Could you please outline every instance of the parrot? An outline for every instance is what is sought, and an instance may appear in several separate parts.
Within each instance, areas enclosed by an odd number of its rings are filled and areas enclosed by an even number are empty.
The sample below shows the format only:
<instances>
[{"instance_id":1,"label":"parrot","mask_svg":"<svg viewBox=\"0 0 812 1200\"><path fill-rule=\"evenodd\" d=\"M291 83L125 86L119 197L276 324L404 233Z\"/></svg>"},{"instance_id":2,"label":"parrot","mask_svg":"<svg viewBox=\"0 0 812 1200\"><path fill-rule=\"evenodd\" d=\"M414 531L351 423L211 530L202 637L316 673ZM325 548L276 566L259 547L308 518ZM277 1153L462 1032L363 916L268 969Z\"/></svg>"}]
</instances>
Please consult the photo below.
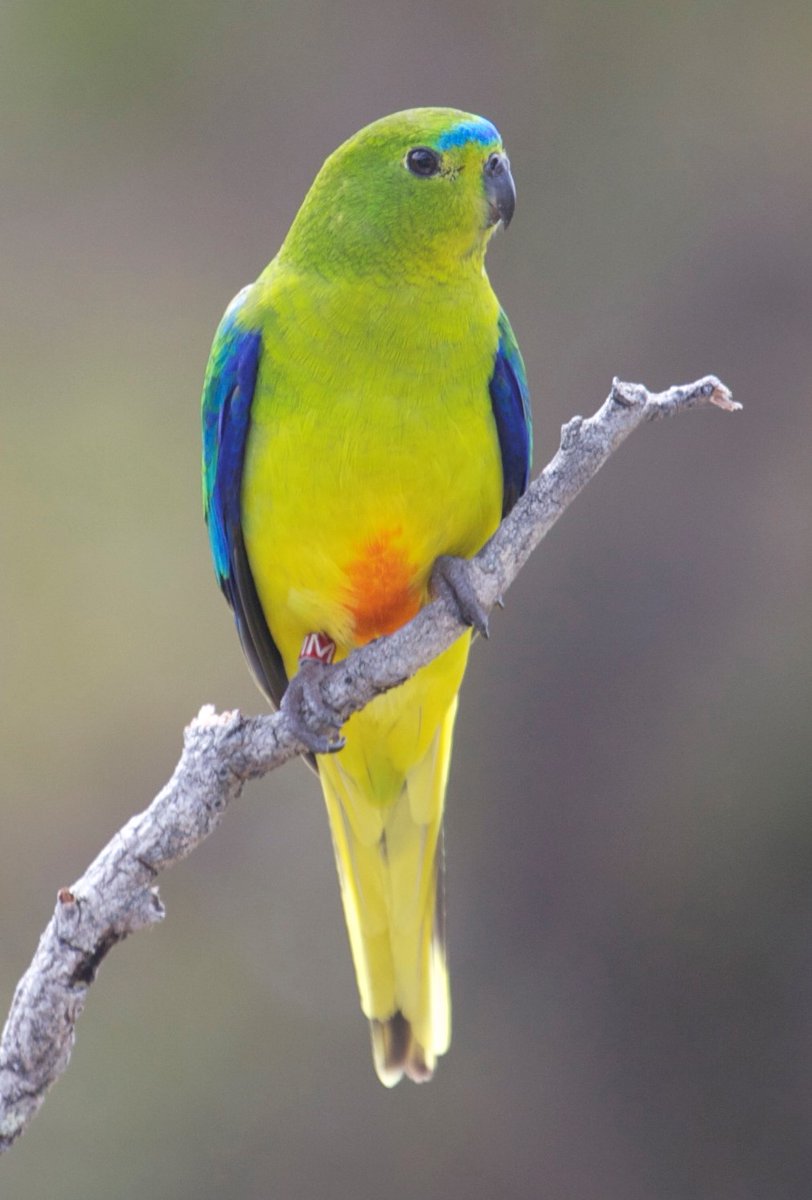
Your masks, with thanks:
<instances>
[{"instance_id":1,"label":"parrot","mask_svg":"<svg viewBox=\"0 0 812 1200\"><path fill-rule=\"evenodd\" d=\"M487 619L462 568L482 547L527 488L532 454L532 424L526 372L516 339L485 272L484 258L491 235L513 217L516 195L510 164L497 128L481 116L451 108L422 107L391 114L364 127L330 154L319 171L273 261L228 306L213 339L202 394L203 503L214 567L254 678L274 709L283 703L318 775L325 800L362 1011L370 1022L374 1067L383 1085L430 1079L451 1038L451 1009L445 943L443 813L458 696L474 631L487 634ZM455 604L466 630L446 651L396 688L377 697L338 729L312 733L296 703L330 663L402 626L439 593Z\"/></svg>"}]
</instances>

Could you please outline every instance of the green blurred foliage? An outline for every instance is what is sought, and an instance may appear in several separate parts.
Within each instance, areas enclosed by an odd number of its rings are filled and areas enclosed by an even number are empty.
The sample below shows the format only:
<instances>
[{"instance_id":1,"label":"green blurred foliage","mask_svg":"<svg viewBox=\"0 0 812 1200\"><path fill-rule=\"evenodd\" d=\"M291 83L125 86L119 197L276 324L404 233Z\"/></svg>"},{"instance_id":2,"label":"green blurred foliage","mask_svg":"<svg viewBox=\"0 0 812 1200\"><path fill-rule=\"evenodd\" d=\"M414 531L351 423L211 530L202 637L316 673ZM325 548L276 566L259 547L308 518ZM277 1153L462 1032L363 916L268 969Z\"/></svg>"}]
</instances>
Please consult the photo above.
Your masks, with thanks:
<instances>
[{"instance_id":1,"label":"green blurred foliage","mask_svg":"<svg viewBox=\"0 0 812 1200\"><path fill-rule=\"evenodd\" d=\"M375 1080L353 983L327 833L314 781L298 764L251 788L214 839L162 882L168 921L112 954L90 996L71 1066L28 1133L1 1165L3 1200L287 1196L576 1197L580 1200L794 1200L808 1193L812 1003L812 815L810 811L812 238L809 85L812 16L805 2L571 3L301 3L7 0L0 10L0 243L2 804L0 997L5 1008L61 886L77 876L109 834L152 797L174 766L183 725L202 703L260 709L211 571L199 507L197 402L210 338L225 303L272 256L324 155L363 123L408 104L454 104L494 118L506 138L520 190L515 225L490 250L490 271L523 346L536 405L538 466L552 453L562 421L598 406L614 373L659 387L715 370L746 405L741 418L702 413L638 434L597 479L521 576L488 645L477 646L464 692L449 799L450 930L456 1026L452 1050L431 1086L384 1092Z\"/></svg>"}]
</instances>

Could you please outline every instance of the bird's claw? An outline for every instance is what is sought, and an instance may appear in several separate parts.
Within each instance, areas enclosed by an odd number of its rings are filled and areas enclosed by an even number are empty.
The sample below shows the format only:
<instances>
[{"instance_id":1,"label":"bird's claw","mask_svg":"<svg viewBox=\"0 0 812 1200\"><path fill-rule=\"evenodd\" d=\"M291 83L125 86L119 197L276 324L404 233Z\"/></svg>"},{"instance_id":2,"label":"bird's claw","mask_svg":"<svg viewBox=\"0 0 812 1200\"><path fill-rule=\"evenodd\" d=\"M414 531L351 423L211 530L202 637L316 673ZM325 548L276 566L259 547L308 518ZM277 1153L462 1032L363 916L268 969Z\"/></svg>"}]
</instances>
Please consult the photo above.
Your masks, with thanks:
<instances>
[{"instance_id":1,"label":"bird's claw","mask_svg":"<svg viewBox=\"0 0 812 1200\"><path fill-rule=\"evenodd\" d=\"M430 580L430 590L434 596L443 598L455 608L461 620L466 624L472 626L485 638L489 637L488 613L479 600L471 581L469 560L456 556L442 555L436 559L432 569Z\"/></svg>"},{"instance_id":2,"label":"bird's claw","mask_svg":"<svg viewBox=\"0 0 812 1200\"><path fill-rule=\"evenodd\" d=\"M335 753L343 748L345 741L340 732L340 724L334 711L322 698L320 684L321 676L326 664L314 659L300 660L299 670L289 684L282 699L281 710L285 713L294 736L313 754Z\"/></svg>"}]
</instances>

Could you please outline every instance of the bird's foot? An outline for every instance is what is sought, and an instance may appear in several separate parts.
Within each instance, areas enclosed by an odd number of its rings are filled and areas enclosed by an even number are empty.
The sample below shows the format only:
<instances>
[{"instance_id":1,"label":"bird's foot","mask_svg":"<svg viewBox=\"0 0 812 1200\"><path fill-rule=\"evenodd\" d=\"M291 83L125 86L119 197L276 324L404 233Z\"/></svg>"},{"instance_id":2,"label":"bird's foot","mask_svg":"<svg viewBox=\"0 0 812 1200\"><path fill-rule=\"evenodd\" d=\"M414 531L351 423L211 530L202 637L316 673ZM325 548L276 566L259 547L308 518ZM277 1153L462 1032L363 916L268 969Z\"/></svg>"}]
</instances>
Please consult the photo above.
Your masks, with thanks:
<instances>
[{"instance_id":1,"label":"bird's foot","mask_svg":"<svg viewBox=\"0 0 812 1200\"><path fill-rule=\"evenodd\" d=\"M320 683L323 670L332 662L337 645L324 633L311 633L305 638L299 657L299 670L290 682L282 700L281 709L286 715L295 736L314 754L333 753L343 748L345 740L340 733L341 725L333 709L322 700Z\"/></svg>"},{"instance_id":2,"label":"bird's foot","mask_svg":"<svg viewBox=\"0 0 812 1200\"><path fill-rule=\"evenodd\" d=\"M488 613L479 600L471 581L469 560L456 556L442 555L436 559L432 569L430 580L430 589L433 596L444 598L457 612L463 623L473 626L485 639L489 637Z\"/></svg>"}]
</instances>

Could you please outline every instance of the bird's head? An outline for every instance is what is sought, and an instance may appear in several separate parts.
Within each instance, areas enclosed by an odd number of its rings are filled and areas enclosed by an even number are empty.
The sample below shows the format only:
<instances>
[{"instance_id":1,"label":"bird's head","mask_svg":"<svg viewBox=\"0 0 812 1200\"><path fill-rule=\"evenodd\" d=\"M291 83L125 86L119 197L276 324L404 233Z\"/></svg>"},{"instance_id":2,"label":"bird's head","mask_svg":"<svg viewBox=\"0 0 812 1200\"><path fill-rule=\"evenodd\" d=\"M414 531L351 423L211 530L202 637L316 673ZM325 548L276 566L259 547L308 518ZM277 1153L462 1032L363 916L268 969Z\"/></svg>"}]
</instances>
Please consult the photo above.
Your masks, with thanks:
<instances>
[{"instance_id":1,"label":"bird's head","mask_svg":"<svg viewBox=\"0 0 812 1200\"><path fill-rule=\"evenodd\" d=\"M496 128L481 117L450 108L418 108L390 115L362 129L329 156L315 180L288 234L281 255L299 266L329 275L335 272L414 279L424 276L436 279L448 278L461 269L480 269L488 239L498 224L508 225L515 207L515 190L508 159Z\"/></svg>"}]
</instances>

